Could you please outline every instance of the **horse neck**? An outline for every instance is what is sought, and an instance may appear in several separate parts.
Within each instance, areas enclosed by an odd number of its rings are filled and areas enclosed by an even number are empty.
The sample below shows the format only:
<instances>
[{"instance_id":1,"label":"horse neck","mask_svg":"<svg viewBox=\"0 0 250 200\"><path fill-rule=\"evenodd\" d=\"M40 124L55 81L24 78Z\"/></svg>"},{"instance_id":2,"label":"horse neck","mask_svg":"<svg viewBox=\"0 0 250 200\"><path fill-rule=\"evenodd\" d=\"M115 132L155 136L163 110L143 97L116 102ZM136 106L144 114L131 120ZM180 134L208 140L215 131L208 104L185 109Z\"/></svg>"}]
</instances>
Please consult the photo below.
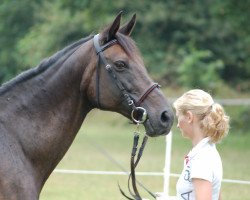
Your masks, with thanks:
<instances>
[{"instance_id":1,"label":"horse neck","mask_svg":"<svg viewBox=\"0 0 250 200\"><path fill-rule=\"evenodd\" d=\"M41 74L29 80L20 87L22 91L18 96L21 104L25 104L30 112L36 113L36 115L42 118L50 124L51 122L51 117L57 119L55 120L60 121L60 126L66 126L68 125L73 126L72 122L79 121L78 124L82 122L87 113L91 110L91 106L84 92L80 91L80 87L85 69L88 63L88 59L84 59L90 56L85 54L89 51L85 48L89 45L82 45L85 47L80 48L75 51L64 61L63 57L59 63L49 68Z\"/></svg>"},{"instance_id":2,"label":"horse neck","mask_svg":"<svg viewBox=\"0 0 250 200\"><path fill-rule=\"evenodd\" d=\"M39 75L30 79L13 89L11 93L5 94L9 100L8 109L6 109L6 116L16 119L15 125L16 131L13 135L17 135L19 142L26 157L32 161L33 168L38 175L42 185L66 152L73 141L86 115L92 108L84 92L80 92L80 86L85 69L89 62L92 53L90 43L88 42L77 50L66 60L59 65L52 66Z\"/></svg>"}]
</instances>

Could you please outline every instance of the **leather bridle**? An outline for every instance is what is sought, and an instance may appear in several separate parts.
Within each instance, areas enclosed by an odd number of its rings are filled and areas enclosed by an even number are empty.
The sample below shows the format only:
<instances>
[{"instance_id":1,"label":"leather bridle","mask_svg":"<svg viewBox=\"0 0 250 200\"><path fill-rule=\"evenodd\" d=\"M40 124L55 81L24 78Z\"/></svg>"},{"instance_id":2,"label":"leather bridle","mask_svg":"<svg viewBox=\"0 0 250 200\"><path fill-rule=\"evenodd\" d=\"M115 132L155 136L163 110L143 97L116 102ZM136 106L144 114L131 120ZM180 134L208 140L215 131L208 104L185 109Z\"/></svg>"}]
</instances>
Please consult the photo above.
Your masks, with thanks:
<instances>
[{"instance_id":1,"label":"leather bridle","mask_svg":"<svg viewBox=\"0 0 250 200\"><path fill-rule=\"evenodd\" d=\"M146 120L146 116L147 114L145 109L139 106L141 105L141 104L147 97L155 88L159 88L161 86L157 83L153 83L141 96L136 102L127 91L120 80L118 78L114 69L113 64L109 63L105 57L103 53L106 49L118 43L119 42L115 39L114 39L102 46L100 46L99 41L99 34L98 34L94 36L94 45L96 52L98 56L98 62L96 72L96 96L97 106L98 108L102 108L102 106L100 100L100 68L103 64L105 68L108 72L121 92L122 93L122 97L126 100L128 105L132 108L132 112L131 114L132 120L136 123L142 123ZM137 111L142 112L142 116L144 116L144 118L140 119L136 119L135 115L134 117L135 111Z\"/></svg>"},{"instance_id":2,"label":"leather bridle","mask_svg":"<svg viewBox=\"0 0 250 200\"><path fill-rule=\"evenodd\" d=\"M147 113L145 108L141 107L141 104L154 89L160 87L159 83L154 83L147 89L145 91L136 102L131 96L118 78L114 69L113 64L109 63L105 57L103 53L106 49L118 43L117 39L113 39L104 45L100 46L99 41L99 34L94 36L94 45L98 58L98 62L96 70L96 100L98 109L102 107L100 100L100 68L103 64L105 68L108 72L117 86L121 92L123 97L126 101L128 105L132 108L131 117L134 123L138 125L144 123L147 118ZM139 135L137 131L135 131L133 148L132 150L130 163L131 171L128 182L131 180L134 193L130 190L130 186L128 185L130 194L137 200L142 200L136 186L135 169L142 155L145 146L147 141L147 136L145 135L142 143L136 161L135 158L136 154L138 145ZM119 187L122 194L128 199L132 199L125 194ZM144 187L151 196L155 197L156 196Z\"/></svg>"}]
</instances>

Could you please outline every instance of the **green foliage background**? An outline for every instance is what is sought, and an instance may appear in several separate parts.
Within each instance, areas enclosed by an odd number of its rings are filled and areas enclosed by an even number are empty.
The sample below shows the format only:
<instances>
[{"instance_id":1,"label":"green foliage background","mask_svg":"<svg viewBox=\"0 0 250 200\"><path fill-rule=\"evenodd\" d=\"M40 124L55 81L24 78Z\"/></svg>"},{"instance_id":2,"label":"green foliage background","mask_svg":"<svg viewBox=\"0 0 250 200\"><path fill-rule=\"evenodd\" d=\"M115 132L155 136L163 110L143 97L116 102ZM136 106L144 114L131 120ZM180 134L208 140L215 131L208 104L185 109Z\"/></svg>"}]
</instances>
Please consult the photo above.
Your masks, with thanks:
<instances>
[{"instance_id":1,"label":"green foliage background","mask_svg":"<svg viewBox=\"0 0 250 200\"><path fill-rule=\"evenodd\" d=\"M155 78L160 79L162 85L197 87L216 91L216 86L226 84L240 91L250 91L250 85L250 44L250 29L247 22L250 15L247 9L250 5L250 1L223 0L213 0L205 1L189 0L172 1L160 0L155 1L145 0L132 1L120 0L116 1L104 0L24 0L20 1L14 0L2 0L0 6L0 84L24 70L37 65L44 58L49 56L70 43L92 33L96 33L103 27L109 24L120 10L124 10L124 23L133 13L137 13L137 24L133 36L142 53L148 70Z\"/></svg>"}]
</instances>

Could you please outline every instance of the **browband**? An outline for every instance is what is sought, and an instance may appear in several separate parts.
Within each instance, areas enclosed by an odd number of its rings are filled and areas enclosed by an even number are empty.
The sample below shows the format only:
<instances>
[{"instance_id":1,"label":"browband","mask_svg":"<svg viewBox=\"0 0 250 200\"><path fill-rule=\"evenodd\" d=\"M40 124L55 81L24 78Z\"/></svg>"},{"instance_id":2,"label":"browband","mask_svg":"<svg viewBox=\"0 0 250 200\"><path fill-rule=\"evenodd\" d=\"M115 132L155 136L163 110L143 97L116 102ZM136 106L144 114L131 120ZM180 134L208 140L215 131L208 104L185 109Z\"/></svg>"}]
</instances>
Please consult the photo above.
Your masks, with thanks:
<instances>
[{"instance_id":1,"label":"browband","mask_svg":"<svg viewBox=\"0 0 250 200\"><path fill-rule=\"evenodd\" d=\"M98 34L94 36L94 39L97 56L100 52L104 51L111 46L112 46L117 43L119 42L115 39L112 40L105 44L106 45L100 46L99 44L98 37L99 39L99 34Z\"/></svg>"}]
</instances>

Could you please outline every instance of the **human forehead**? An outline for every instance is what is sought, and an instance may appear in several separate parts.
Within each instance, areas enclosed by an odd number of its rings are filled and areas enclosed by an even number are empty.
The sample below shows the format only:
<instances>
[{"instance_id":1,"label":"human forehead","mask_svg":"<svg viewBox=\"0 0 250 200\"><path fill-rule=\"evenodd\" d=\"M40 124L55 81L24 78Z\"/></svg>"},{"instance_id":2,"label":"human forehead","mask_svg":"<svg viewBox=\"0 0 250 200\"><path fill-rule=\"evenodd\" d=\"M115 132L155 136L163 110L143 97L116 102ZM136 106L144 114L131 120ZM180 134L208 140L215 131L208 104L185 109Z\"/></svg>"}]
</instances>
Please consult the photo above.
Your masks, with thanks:
<instances>
[{"instance_id":1,"label":"human forehead","mask_svg":"<svg viewBox=\"0 0 250 200\"><path fill-rule=\"evenodd\" d=\"M185 117L187 115L187 111L177 110L176 111L176 117L178 118Z\"/></svg>"},{"instance_id":2,"label":"human forehead","mask_svg":"<svg viewBox=\"0 0 250 200\"><path fill-rule=\"evenodd\" d=\"M178 117L183 116L183 114L180 110L176 110L176 116Z\"/></svg>"}]
</instances>

